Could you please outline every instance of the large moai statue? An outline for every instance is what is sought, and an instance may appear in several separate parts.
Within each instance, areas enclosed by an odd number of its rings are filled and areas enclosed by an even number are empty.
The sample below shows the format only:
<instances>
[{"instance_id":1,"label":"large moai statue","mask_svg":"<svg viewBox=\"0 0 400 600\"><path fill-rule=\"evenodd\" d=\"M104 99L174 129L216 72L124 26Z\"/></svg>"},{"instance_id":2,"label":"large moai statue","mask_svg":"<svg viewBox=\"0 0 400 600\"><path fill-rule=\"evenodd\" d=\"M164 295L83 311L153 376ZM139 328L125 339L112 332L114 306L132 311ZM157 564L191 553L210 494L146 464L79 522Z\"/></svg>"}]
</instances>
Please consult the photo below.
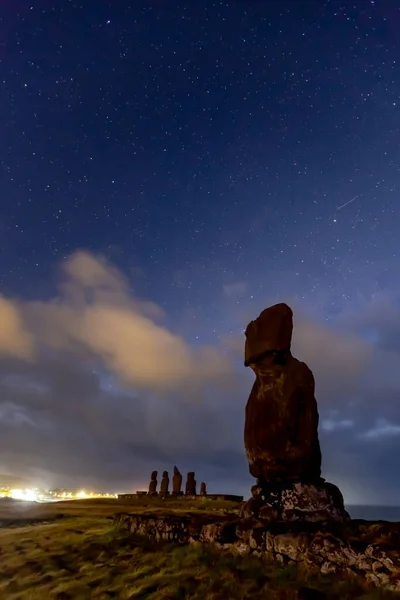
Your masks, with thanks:
<instances>
[{"instance_id":1,"label":"large moai statue","mask_svg":"<svg viewBox=\"0 0 400 600\"><path fill-rule=\"evenodd\" d=\"M158 473L157 471L153 471L151 475L151 479L150 481L148 494L151 495L157 495L157 483L158 485L157 477Z\"/></svg>"},{"instance_id":2,"label":"large moai statue","mask_svg":"<svg viewBox=\"0 0 400 600\"><path fill-rule=\"evenodd\" d=\"M188 472L187 475L186 485L185 492L186 495L195 496L196 494L196 487L195 472Z\"/></svg>"},{"instance_id":3,"label":"large moai statue","mask_svg":"<svg viewBox=\"0 0 400 600\"><path fill-rule=\"evenodd\" d=\"M174 472L172 480L172 495L180 495L183 493L181 489L182 487L182 482L183 478L182 475L177 467L178 466L174 466Z\"/></svg>"},{"instance_id":4,"label":"large moai statue","mask_svg":"<svg viewBox=\"0 0 400 600\"><path fill-rule=\"evenodd\" d=\"M318 437L318 414L317 405L314 395L314 379L309 367L292 356L290 351L293 326L292 310L285 304L278 304L263 311L256 321L252 321L246 329L245 366L250 366L257 375L246 407L245 424L245 448L251 474L261 482L268 482L279 479L291 480L318 481L321 474L321 455Z\"/></svg>"},{"instance_id":5,"label":"large moai statue","mask_svg":"<svg viewBox=\"0 0 400 600\"><path fill-rule=\"evenodd\" d=\"M293 313L288 305L281 303L264 310L256 320L250 322L245 333L245 367L250 366L256 377L245 410L244 444L250 472L257 481L252 490L252 498L243 508L243 514L256 514L273 519L293 519L323 520L330 518L341 520L348 518L339 489L321 478L321 454L318 433L319 416L314 391L314 377L307 365L292 356L291 347L293 324Z\"/></svg>"},{"instance_id":6,"label":"large moai statue","mask_svg":"<svg viewBox=\"0 0 400 600\"><path fill-rule=\"evenodd\" d=\"M168 472L164 471L162 475L162 480L160 486L160 494L162 497L166 497L169 493L169 479Z\"/></svg>"},{"instance_id":7,"label":"large moai statue","mask_svg":"<svg viewBox=\"0 0 400 600\"><path fill-rule=\"evenodd\" d=\"M206 496L207 494L206 484L205 482L201 482L200 487L200 495L202 496Z\"/></svg>"}]
</instances>

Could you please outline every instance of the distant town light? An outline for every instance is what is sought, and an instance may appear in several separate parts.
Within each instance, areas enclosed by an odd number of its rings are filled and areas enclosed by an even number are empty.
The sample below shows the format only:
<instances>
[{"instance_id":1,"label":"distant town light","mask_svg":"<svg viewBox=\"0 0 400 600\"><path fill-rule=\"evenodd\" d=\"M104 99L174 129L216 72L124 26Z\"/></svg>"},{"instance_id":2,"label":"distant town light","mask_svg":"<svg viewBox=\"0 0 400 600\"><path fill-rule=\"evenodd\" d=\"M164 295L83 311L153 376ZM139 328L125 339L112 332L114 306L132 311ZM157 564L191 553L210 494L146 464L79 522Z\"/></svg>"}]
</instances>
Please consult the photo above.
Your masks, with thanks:
<instances>
[{"instance_id":1,"label":"distant town light","mask_svg":"<svg viewBox=\"0 0 400 600\"><path fill-rule=\"evenodd\" d=\"M18 489L12 489L10 492L10 497L14 499L20 500L31 501L36 501L37 499L37 494L34 490L30 489L24 489L26 490Z\"/></svg>"},{"instance_id":2,"label":"distant town light","mask_svg":"<svg viewBox=\"0 0 400 600\"><path fill-rule=\"evenodd\" d=\"M17 500L41 502L51 502L63 500L69 500L111 498L118 498L118 494L102 493L82 490L77 492L75 491L69 491L66 489L55 489L49 490L37 488L36 487L24 489L12 489L6 486L4 487L0 487L0 498L8 497Z\"/></svg>"}]
</instances>

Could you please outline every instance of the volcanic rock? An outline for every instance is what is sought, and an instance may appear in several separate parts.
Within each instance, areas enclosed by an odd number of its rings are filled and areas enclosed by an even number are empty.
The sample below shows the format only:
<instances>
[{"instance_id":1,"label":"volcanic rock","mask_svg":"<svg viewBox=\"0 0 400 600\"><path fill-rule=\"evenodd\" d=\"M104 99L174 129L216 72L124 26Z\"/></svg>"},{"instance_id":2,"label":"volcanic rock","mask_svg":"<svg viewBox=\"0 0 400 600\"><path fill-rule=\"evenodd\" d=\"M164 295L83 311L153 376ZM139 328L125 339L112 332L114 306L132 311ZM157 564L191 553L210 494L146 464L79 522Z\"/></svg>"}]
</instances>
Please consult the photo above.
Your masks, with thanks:
<instances>
[{"instance_id":1,"label":"volcanic rock","mask_svg":"<svg viewBox=\"0 0 400 600\"><path fill-rule=\"evenodd\" d=\"M245 365L251 367L255 373L256 377L246 408L244 441L250 472L261 484L273 480L287 480L316 481L321 477L321 455L318 434L318 425L319 417L314 392L314 378L309 368L292 356L290 350L293 326L291 309L285 304L278 304L263 311L257 319L249 324L246 330Z\"/></svg>"},{"instance_id":2,"label":"volcanic rock","mask_svg":"<svg viewBox=\"0 0 400 600\"><path fill-rule=\"evenodd\" d=\"M241 518L257 517L260 521L302 521L315 522L332 520L333 521L344 521L350 518L344 507L343 497L338 487L321 479L316 483L291 482L272 482L263 486L254 485L252 489L252 498L243 504L240 513Z\"/></svg>"},{"instance_id":3,"label":"volcanic rock","mask_svg":"<svg viewBox=\"0 0 400 600\"><path fill-rule=\"evenodd\" d=\"M160 487L160 495L165 496L169 495L169 479L168 472L164 471L162 475L162 479Z\"/></svg>"},{"instance_id":4,"label":"volcanic rock","mask_svg":"<svg viewBox=\"0 0 400 600\"><path fill-rule=\"evenodd\" d=\"M184 544L200 543L205 544L212 544L224 551L263 557L281 564L288 564L293 560L301 569L321 572L321 574L332 573L344 580L357 575L364 579L367 584L379 586L400 592L400 523L355 521L343 523L332 521L318 522L300 522L280 521L268 523L255 519L239 519L233 514L215 517L207 514L186 515L166 514L168 515L120 513L113 516L116 526L133 534L149 537L153 542L162 540Z\"/></svg>"},{"instance_id":5,"label":"volcanic rock","mask_svg":"<svg viewBox=\"0 0 400 600\"><path fill-rule=\"evenodd\" d=\"M290 350L292 337L293 325L293 313L289 306L283 303L280 303L265 309L256 320L250 322L245 333L246 337L245 352L245 366L251 366L262 358L265 353L267 353Z\"/></svg>"},{"instance_id":6,"label":"volcanic rock","mask_svg":"<svg viewBox=\"0 0 400 600\"><path fill-rule=\"evenodd\" d=\"M252 489L252 497L242 508L242 517L256 516L266 520L297 520L322 521L327 519L344 520L349 518L344 508L343 499L339 489L321 478L321 454L318 433L319 416L314 392L315 386L313 374L306 364L293 357L291 353L291 343L293 327L293 313L288 305L281 303L264 310L256 320L251 322L246 329L245 366L250 366L257 375L246 406L244 440L250 473L258 480Z\"/></svg>"},{"instance_id":7,"label":"volcanic rock","mask_svg":"<svg viewBox=\"0 0 400 600\"><path fill-rule=\"evenodd\" d=\"M150 481L148 494L151 495L157 495L157 483L158 485L157 477L158 473L157 471L153 471L151 475L151 481Z\"/></svg>"},{"instance_id":8,"label":"volcanic rock","mask_svg":"<svg viewBox=\"0 0 400 600\"><path fill-rule=\"evenodd\" d=\"M185 494L189 496L195 496L196 494L196 487L195 472L188 472L187 475L187 479L186 483Z\"/></svg>"},{"instance_id":9,"label":"volcanic rock","mask_svg":"<svg viewBox=\"0 0 400 600\"><path fill-rule=\"evenodd\" d=\"M182 489L181 491L182 483L182 475L177 467L178 466L174 466L174 471L172 479L172 494L174 495L178 495L182 494Z\"/></svg>"}]
</instances>

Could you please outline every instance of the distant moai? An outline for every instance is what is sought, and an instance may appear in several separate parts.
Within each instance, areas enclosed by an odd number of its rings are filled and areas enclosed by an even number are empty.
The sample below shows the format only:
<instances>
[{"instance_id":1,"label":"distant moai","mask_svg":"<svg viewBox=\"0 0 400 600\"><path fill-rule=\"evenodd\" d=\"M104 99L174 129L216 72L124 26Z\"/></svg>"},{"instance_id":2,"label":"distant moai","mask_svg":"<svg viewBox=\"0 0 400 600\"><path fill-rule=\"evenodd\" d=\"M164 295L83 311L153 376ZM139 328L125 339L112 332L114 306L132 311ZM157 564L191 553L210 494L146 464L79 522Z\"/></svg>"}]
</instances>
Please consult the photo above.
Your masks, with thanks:
<instances>
[{"instance_id":1,"label":"distant moai","mask_svg":"<svg viewBox=\"0 0 400 600\"><path fill-rule=\"evenodd\" d=\"M148 494L151 495L157 495L157 483L158 485L157 477L158 473L157 471L153 471L151 475L151 481L150 481Z\"/></svg>"},{"instance_id":2,"label":"distant moai","mask_svg":"<svg viewBox=\"0 0 400 600\"><path fill-rule=\"evenodd\" d=\"M174 468L174 472L172 480L172 495L181 495L182 493L181 486L182 488L182 475L179 470L175 465Z\"/></svg>"},{"instance_id":3,"label":"distant moai","mask_svg":"<svg viewBox=\"0 0 400 600\"><path fill-rule=\"evenodd\" d=\"M186 485L185 492L186 495L195 496L196 494L196 487L195 472L188 472L187 475Z\"/></svg>"},{"instance_id":4,"label":"distant moai","mask_svg":"<svg viewBox=\"0 0 400 600\"><path fill-rule=\"evenodd\" d=\"M162 480L160 486L160 495L164 497L168 495L169 493L169 479L168 472L164 471L162 475Z\"/></svg>"},{"instance_id":5,"label":"distant moai","mask_svg":"<svg viewBox=\"0 0 400 600\"><path fill-rule=\"evenodd\" d=\"M202 496L206 496L207 494L206 483L204 482L202 482L200 486L200 495Z\"/></svg>"}]
</instances>

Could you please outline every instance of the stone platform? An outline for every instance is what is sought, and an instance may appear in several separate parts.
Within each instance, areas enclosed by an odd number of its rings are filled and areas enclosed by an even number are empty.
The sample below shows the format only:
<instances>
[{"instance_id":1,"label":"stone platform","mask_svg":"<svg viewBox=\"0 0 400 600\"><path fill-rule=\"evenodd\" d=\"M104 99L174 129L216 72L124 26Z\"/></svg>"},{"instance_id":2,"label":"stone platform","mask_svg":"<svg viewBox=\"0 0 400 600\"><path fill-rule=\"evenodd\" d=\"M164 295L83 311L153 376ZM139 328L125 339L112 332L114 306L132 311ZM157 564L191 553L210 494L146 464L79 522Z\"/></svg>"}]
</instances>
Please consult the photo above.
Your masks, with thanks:
<instances>
[{"instance_id":1,"label":"stone platform","mask_svg":"<svg viewBox=\"0 0 400 600\"><path fill-rule=\"evenodd\" d=\"M226 501L236 502L239 503L243 501L243 496L228 494L206 494L203 498L211 500Z\"/></svg>"},{"instance_id":2,"label":"stone platform","mask_svg":"<svg viewBox=\"0 0 400 600\"><path fill-rule=\"evenodd\" d=\"M168 541L182 544L199 543L209 543L218 546L221 550L235 552L241 554L252 554L285 564L297 563L310 569L319 570L322 574L336 573L340 576L351 574L360 576L373 585L386 587L395 591L400 591L400 523L376 522L353 520L346 522L272 522L268 523L251 519L238 519L237 515L224 515L217 518L212 515L190 515L184 516L173 514L160 516L156 515L138 515L126 513L119 513L114 516L114 521L117 526L156 541Z\"/></svg>"},{"instance_id":3,"label":"stone platform","mask_svg":"<svg viewBox=\"0 0 400 600\"><path fill-rule=\"evenodd\" d=\"M345 509L342 495L338 487L326 481L322 477L313 483L305 483L300 481L290 482L281 482L269 483L263 487L259 485L252 486L252 497L242 505L240 516L244 518L252 517L256 519L279 521L347 521L351 518Z\"/></svg>"},{"instance_id":4,"label":"stone platform","mask_svg":"<svg viewBox=\"0 0 400 600\"><path fill-rule=\"evenodd\" d=\"M174 493L168 493L163 500L168 500L172 501L176 500L183 501L204 500L204 499L212 501L229 501L238 503L243 502L243 496L228 494L208 494L202 495L198 494L194 495L185 495L183 492L178 494ZM138 491L134 493L119 494L117 499L121 500L138 499L136 498L155 500L161 498L162 494L159 493L155 494L150 494L146 491Z\"/></svg>"}]
</instances>

